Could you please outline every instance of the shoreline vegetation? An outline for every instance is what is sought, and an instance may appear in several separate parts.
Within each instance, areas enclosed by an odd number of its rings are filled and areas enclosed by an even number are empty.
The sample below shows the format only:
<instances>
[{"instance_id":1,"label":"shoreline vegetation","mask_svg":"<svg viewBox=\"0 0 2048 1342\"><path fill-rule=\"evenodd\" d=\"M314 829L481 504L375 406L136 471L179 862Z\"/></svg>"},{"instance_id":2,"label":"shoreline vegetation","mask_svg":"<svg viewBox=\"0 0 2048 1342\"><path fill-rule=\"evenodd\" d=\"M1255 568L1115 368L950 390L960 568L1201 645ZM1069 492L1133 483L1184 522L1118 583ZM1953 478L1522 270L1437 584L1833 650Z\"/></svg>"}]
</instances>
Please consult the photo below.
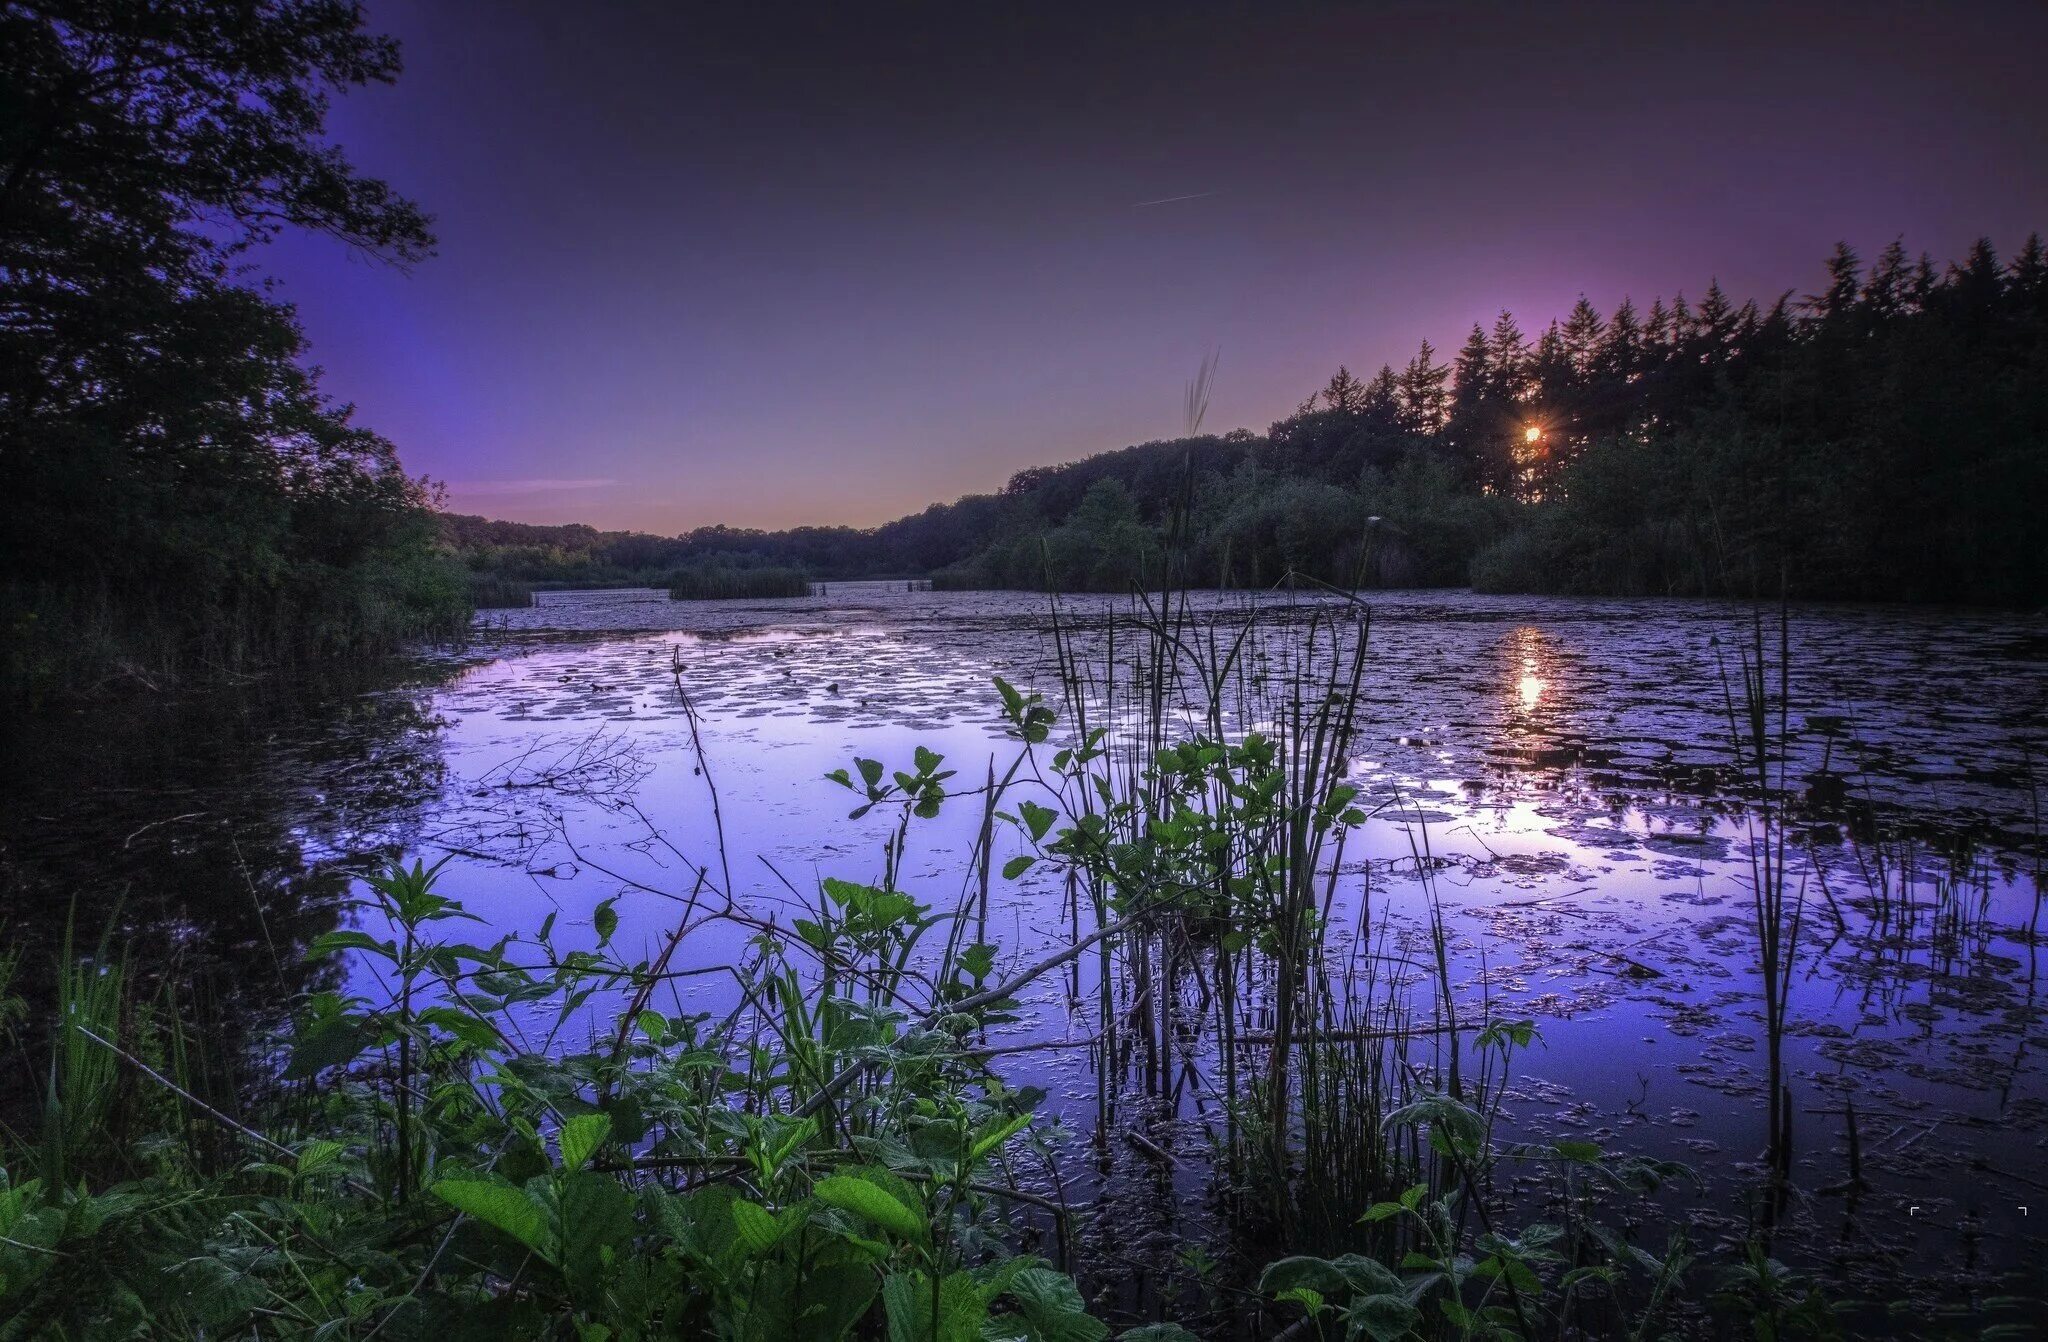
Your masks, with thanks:
<instances>
[{"instance_id":1,"label":"shoreline vegetation","mask_svg":"<svg viewBox=\"0 0 2048 1342\"><path fill-rule=\"evenodd\" d=\"M325 235L371 259L402 266L428 257L436 244L427 214L383 182L357 172L323 131L332 95L396 78L398 50L347 5L272 4L234 7L8 7L0 11L0 181L0 540L0 695L6 711L125 684L150 688L374 654L417 638L459 633L470 617L463 576L437 544L433 489L405 472L394 447L323 390L295 310L272 296L252 257L285 226Z\"/></svg>"},{"instance_id":2,"label":"shoreline vegetation","mask_svg":"<svg viewBox=\"0 0 2048 1342\"><path fill-rule=\"evenodd\" d=\"M1122 592L1179 585L1254 589L1297 578L1349 588L1471 586L1480 591L1586 595L1841 599L2036 607L2048 602L2048 557L2035 542L2037 519L2048 514L2048 255L2036 235L2006 264L1987 238L1946 268L1893 242L1867 265L1844 243L1828 259L1820 292L1738 304L1713 283L1695 305L1683 296L1601 313L1586 299L1531 340L1506 311L1444 364L1426 340L1410 364L1361 380L1345 369L1268 431L1183 436L1017 473L998 494L968 496L870 529L819 526L769 532L711 526L672 537L443 515L442 538L476 579L658 585L677 566L789 565L822 582L921 574L936 588Z\"/></svg>"},{"instance_id":3,"label":"shoreline vegetation","mask_svg":"<svg viewBox=\"0 0 2048 1342\"><path fill-rule=\"evenodd\" d=\"M114 689L237 679L461 634L475 608L530 602L535 587L651 585L686 599L795 595L813 583L889 576L960 589L1123 592L1171 586L1257 589L1295 580L1353 589L1469 585L1483 591L1950 602L2032 607L2048 602L2048 554L2035 541L2048 499L2048 255L2037 235L2004 262L1987 239L1945 268L1893 241L1869 263L1839 245L1816 293L1739 304L1721 289L1602 312L1587 300L1531 338L1506 311L1445 362L1426 341L1404 368L1335 376L1267 431L1203 434L1193 413L1183 436L1017 473L999 493L965 497L874 528L700 529L674 537L497 522L439 511L440 493L323 389L295 311L273 297L252 258L290 221L395 266L426 260L436 241L421 207L352 167L323 134L328 95L396 78L397 50L346 7L281 5L244 24L197 12L155 25L110 13L80 24L7 10L0 73L40 130L0 135L0 563L0 689L10 712ZM232 153L217 142L220 117L235 124ZM1216 369L1210 359L1190 395L1195 407Z\"/></svg>"},{"instance_id":4,"label":"shoreline vegetation","mask_svg":"<svg viewBox=\"0 0 2048 1342\"><path fill-rule=\"evenodd\" d=\"M170 1336L1021 1340L1160 1342L1246 1337L1410 1339L1841 1335L1843 1308L1775 1256L1789 1178L1776 1156L1760 1171L1732 1247L1653 1227L1684 1202L1688 1171L1581 1140L1518 1142L1501 1127L1510 1080L1539 1042L1533 1022L1474 1009L1450 977L1439 910L1435 961L1331 938L1327 903L1366 803L1344 774L1369 665L1364 611L1332 607L1301 629L1207 622L1165 597L1135 608L1101 649L1060 634L1055 700L995 679L991 699L1009 743L981 781L920 746L901 759L854 758L818 782L886 821L878 868L818 878L793 922L765 921L742 896L716 804L718 761L694 747L703 823L670 832L618 796L612 806L676 879L658 888L629 876L589 913L479 946L463 930L473 915L437 890L439 867L398 859L365 874L353 918L290 953L363 972L326 978L296 1002L288 1030L250 1061L282 1079L207 1096L184 1073L194 1046L175 984L146 1000L130 987L119 944L61 955L45 1075L28 1080L42 1120L0 1143L0 1337ZM1007 1043L1031 985L1056 974L1094 1062L1096 1127L1175 1164L1145 1129L1198 1051L1223 1098L1205 1172L1224 1232L1184 1262L1186 1280L1132 1305L1111 1226L1076 1199L1075 1147L1034 1120L1031 1049ZM1070 930L1025 955L990 938L990 893L1033 871L1068 891ZM1759 628L1731 692L1730 733L1767 749L1783 657ZM950 896L920 853L927 823L958 807L979 821ZM1755 936L1783 956L1801 910L1780 867L1759 872ZM624 899L667 902L674 926L638 956L613 940ZM696 1010L676 989L709 974L731 987L731 1009ZM749 937L740 963L701 962L719 924ZM1766 790L1754 815L1766 851L1787 820ZM1416 852L1418 896L1436 908L1431 862ZM673 693L694 722L685 666L676 662Z\"/></svg>"}]
</instances>

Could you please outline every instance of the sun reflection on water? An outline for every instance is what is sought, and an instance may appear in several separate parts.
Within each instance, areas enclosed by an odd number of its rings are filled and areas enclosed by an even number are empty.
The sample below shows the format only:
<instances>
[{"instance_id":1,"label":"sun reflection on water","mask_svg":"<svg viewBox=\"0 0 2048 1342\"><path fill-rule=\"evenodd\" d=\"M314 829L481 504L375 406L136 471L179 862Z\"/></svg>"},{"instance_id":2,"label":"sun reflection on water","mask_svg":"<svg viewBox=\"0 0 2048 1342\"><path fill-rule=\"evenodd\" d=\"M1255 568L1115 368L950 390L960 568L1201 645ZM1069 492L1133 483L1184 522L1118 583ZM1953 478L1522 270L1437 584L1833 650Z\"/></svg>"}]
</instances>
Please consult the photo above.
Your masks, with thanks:
<instances>
[{"instance_id":1,"label":"sun reflection on water","mask_svg":"<svg viewBox=\"0 0 2048 1342\"><path fill-rule=\"evenodd\" d=\"M1510 635L1511 644L1510 663L1516 675L1515 698L1521 712L1532 712L1540 706L1550 681L1544 674L1549 660L1549 652L1540 630L1524 625Z\"/></svg>"}]
</instances>

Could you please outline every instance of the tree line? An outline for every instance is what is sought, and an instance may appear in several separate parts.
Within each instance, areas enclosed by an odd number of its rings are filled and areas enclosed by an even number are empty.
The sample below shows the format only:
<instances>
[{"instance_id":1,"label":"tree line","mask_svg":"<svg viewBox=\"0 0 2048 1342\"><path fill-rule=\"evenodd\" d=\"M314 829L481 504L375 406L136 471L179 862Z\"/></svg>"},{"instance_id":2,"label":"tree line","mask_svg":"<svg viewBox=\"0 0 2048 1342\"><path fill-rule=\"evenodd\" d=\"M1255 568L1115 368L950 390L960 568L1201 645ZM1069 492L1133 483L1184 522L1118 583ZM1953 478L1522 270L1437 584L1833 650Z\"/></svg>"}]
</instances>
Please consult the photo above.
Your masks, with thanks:
<instances>
[{"instance_id":1,"label":"tree line","mask_svg":"<svg viewBox=\"0 0 2048 1342\"><path fill-rule=\"evenodd\" d=\"M365 30L358 7L333 0L253 0L240 4L105 4L82 0L9 0L0 6L0 625L7 635L0 690L10 701L123 680L158 684L190 672L227 673L370 650L467 621L461 574L439 544L429 490L402 470L394 448L322 391L298 320L252 266L259 247L287 228L319 231L364 254L402 264L428 256L434 241L427 215L383 182L357 172L323 133L332 94L393 79L400 68L394 42Z\"/></svg>"},{"instance_id":2,"label":"tree line","mask_svg":"<svg viewBox=\"0 0 2048 1342\"><path fill-rule=\"evenodd\" d=\"M2048 595L2048 565L2037 542L2048 489L2048 260L2036 235L2005 263L1986 239L1945 267L1894 240L1867 266L1846 243L1835 248L1816 292L1736 303L1721 287L1603 313L1585 298L1531 339L1511 312L1475 327L1449 362L1425 340L1408 364L1361 379L1345 368L1262 435L1243 430L1148 443L1016 474L999 494L970 496L870 529L807 527L775 532L709 527L670 537L444 518L444 533L473 569L542 581L657 581L668 570L699 564L796 566L821 579L929 574L942 586L1108 591L1164 581L1257 587L1298 577L1355 586L1474 585L1485 589L1627 595L1773 596L2037 604Z\"/></svg>"}]
</instances>

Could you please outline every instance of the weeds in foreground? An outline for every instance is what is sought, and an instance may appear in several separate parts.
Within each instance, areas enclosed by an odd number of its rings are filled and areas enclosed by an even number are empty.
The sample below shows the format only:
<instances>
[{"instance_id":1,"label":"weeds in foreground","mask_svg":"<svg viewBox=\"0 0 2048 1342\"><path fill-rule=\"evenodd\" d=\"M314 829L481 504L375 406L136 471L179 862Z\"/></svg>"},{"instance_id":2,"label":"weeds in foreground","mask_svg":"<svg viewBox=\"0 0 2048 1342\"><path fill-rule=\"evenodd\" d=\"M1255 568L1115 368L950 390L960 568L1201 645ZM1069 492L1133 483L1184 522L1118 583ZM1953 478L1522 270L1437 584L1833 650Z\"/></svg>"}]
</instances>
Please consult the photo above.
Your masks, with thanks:
<instances>
[{"instance_id":1,"label":"weeds in foreground","mask_svg":"<svg viewBox=\"0 0 2048 1342\"><path fill-rule=\"evenodd\" d=\"M1650 1337L1702 1313L1685 1241L1654 1254L1627 1241L1603 1211L1676 1173L1579 1143L1505 1147L1491 1137L1500 1091L1485 1080L1534 1039L1530 1023L1418 1017L1397 975L1332 974L1326 925L1345 835L1365 818L1342 764L1364 633L1331 626L1319 652L1278 667L1247 639L1195 646L1187 626L1158 616L1129 664L1068 678L1072 736L1052 751L1057 712L1038 695L996 684L1015 760L966 793L939 754L919 748L902 769L860 758L831 779L894 818L875 879L821 879L806 915L783 927L750 911L723 861L691 863L676 925L651 956L623 955L612 900L593 910L594 945L568 946L553 924L484 945L461 939L474 915L437 889L438 867L397 864L370 881L362 926L320 937L309 954L352 957L356 990L318 993L299 1012L282 1071L296 1089L259 1130L204 1103L120 1029L119 978L88 957L64 981L64 1062L49 1080L51 1122L40 1140L11 1143L0 1198L0 1337L649 1338L1093 1341L1110 1335L1077 1284L1103 1275L1074 1254L1057 1144L1033 1129L1041 1092L1006 1081L995 1031L1021 1017L1023 992L1044 977L1093 967L1101 1122L1119 1125L1127 1079L1164 1098L1196 1071L1191 1039L1218 1038L1228 1106L1222 1180L1253 1240L1356 1239L1359 1251L1274 1261L1235 1307L1123 1333L1150 1342L1195 1336L1494 1338ZM1071 935L1023 963L987 940L988 887L1035 869L1070 892ZM918 825L971 798L981 807L976 849L950 909L907 889L905 855ZM241 1149L227 1161L174 1137L128 1137L117 1160L102 1098L117 1080L153 1089ZM1773 1336L1826 1329L1826 1309L1761 1256L1728 1308ZM745 929L738 963L688 963L692 937L716 921ZM1510 1223L1502 1183L1535 1181L1551 1219ZM720 978L722 1011L691 1010L682 986ZM1443 1042L1463 1029L1471 1081L1455 1081ZM1188 980L1215 987L1189 1006L1178 995ZM994 874L999 833L1019 851Z\"/></svg>"}]
</instances>

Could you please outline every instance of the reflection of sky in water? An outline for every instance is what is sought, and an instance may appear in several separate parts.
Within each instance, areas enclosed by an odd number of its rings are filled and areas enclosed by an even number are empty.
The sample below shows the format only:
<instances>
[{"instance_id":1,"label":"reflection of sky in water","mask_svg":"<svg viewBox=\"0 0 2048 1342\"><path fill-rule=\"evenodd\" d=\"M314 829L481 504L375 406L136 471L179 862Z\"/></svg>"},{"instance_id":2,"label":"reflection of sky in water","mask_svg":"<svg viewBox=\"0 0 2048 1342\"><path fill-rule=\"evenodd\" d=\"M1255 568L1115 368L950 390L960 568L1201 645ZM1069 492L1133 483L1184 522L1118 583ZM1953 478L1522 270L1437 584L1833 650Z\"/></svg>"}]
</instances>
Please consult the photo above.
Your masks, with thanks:
<instances>
[{"instance_id":1,"label":"reflection of sky in water","mask_svg":"<svg viewBox=\"0 0 2048 1342\"><path fill-rule=\"evenodd\" d=\"M1375 816L1349 843L1332 919L1333 951L1426 961L1426 893L1411 854L1426 849L1450 924L1463 1012L1536 1017L1545 1042L1516 1061L1508 1112L1521 1132L1576 1135L1729 1173L1754 1160L1763 1135L1760 1012L1748 919L1748 822L1726 789L1728 756L1716 643L1745 633L1743 610L1695 603L1561 601L1419 592L1376 598L1353 774ZM914 593L881 584L837 586L821 600L673 604L658 594L555 595L533 610L487 613L486 648L499 655L440 694L452 784L424 839L459 852L447 888L497 929L530 929L555 909L566 939L583 936L596 901L636 885L619 903L621 944L652 951L689 895L688 863L716 864L705 794L670 668L673 657L703 718L704 750L721 797L735 890L751 912L786 926L821 875L875 879L892 813L849 819L853 797L822 779L857 753L897 767L927 744L972 787L1016 748L998 735L991 674L1055 694L1045 597ZM2044 745L2043 638L2036 626L1993 617L1837 607L1794 613L1794 777L1831 770L1880 815L1945 834L1954 865L1921 846L1905 911L1879 926L1867 858L1834 822L1801 823L1794 842L1807 911L1787 1049L1799 1104L1797 1176L1810 1189L1841 1181L1844 1102L1856 1101L1867 1170L1883 1171L1886 1197L1979 1215L1994 1256L2024 1233L2006 1175L2038 1171L2048 1130L2031 857L2021 854L2035 814L2024 762ZM978 810L961 801L913 831L903 886L941 910L961 899ZM1058 881L1043 871L997 887L988 930L1011 964L1059 943L1068 933ZM1096 1085L1087 1053L1024 1054L1007 1074L1048 1086L1052 1109L1077 1124L1091 1117ZM1074 981L1055 975L1036 983L1016 1039L1083 1038L1092 1026L1067 1014ZM750 933L713 923L687 948L694 963L738 963ZM1196 1092L1169 1129L1191 1153L1182 1191L1196 1191L1205 1098ZM1109 598L1065 598L1060 609L1082 644L1099 643ZM730 989L704 978L678 986L675 1006L725 1006ZM569 761L589 786L507 788ZM1370 888L1370 946L1352 947ZM620 809L610 789L625 782L639 810Z\"/></svg>"}]
</instances>

